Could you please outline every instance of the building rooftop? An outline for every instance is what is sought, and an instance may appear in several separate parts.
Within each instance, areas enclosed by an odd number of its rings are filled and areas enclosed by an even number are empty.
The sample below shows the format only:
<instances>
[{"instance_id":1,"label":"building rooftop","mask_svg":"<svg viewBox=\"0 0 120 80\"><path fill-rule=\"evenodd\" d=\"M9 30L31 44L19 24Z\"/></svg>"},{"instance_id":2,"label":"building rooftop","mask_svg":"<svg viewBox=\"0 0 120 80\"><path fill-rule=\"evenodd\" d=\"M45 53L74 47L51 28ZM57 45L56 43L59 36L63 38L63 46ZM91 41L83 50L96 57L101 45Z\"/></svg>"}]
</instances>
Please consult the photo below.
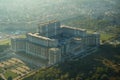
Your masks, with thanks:
<instances>
[{"instance_id":1,"label":"building rooftop","mask_svg":"<svg viewBox=\"0 0 120 80\"><path fill-rule=\"evenodd\" d=\"M50 20L52 21L44 22L40 23L39 26L40 27L41 26L48 25L52 23L59 22L56 20Z\"/></svg>"},{"instance_id":2,"label":"building rooftop","mask_svg":"<svg viewBox=\"0 0 120 80\"><path fill-rule=\"evenodd\" d=\"M77 40L81 40L83 39L77 37L73 39L76 40L79 41Z\"/></svg>"},{"instance_id":3,"label":"building rooftop","mask_svg":"<svg viewBox=\"0 0 120 80\"><path fill-rule=\"evenodd\" d=\"M28 33L28 35L33 36L39 38L46 40L52 40L50 38L38 35L40 34L38 33L33 33L35 34L31 33Z\"/></svg>"},{"instance_id":4,"label":"building rooftop","mask_svg":"<svg viewBox=\"0 0 120 80\"><path fill-rule=\"evenodd\" d=\"M58 51L60 49L58 48L50 48L50 50L54 51Z\"/></svg>"},{"instance_id":5,"label":"building rooftop","mask_svg":"<svg viewBox=\"0 0 120 80\"><path fill-rule=\"evenodd\" d=\"M84 31L88 31L85 29L84 29L73 27L68 26L64 25L62 25L60 26L64 28L65 27L66 28L78 30Z\"/></svg>"}]
</instances>

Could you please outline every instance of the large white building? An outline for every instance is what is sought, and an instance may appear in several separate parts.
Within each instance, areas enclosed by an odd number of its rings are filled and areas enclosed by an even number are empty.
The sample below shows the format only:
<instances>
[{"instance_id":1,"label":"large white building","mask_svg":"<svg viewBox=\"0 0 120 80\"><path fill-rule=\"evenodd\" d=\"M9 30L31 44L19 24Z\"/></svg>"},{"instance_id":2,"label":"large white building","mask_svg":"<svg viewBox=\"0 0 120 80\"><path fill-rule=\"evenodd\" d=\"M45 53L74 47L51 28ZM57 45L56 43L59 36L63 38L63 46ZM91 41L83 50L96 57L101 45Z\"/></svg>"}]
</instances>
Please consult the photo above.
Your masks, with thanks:
<instances>
[{"instance_id":1,"label":"large white building","mask_svg":"<svg viewBox=\"0 0 120 80\"><path fill-rule=\"evenodd\" d=\"M29 56L26 59L29 61L38 65L50 65L54 64L58 62L64 61L67 57L71 55L74 56L79 55L84 52L85 52L88 47L95 47L99 46L100 42L100 34L96 33L87 33L87 30L73 27L65 26L66 25L61 25L60 22L56 21L52 21L50 22L44 23L39 25L37 33L30 33L26 34L26 38L12 38L11 41L11 48L13 51L18 53L19 51L19 54L23 54ZM37 59L37 61L33 61L36 59ZM28 58L30 59L27 59Z\"/></svg>"}]
</instances>

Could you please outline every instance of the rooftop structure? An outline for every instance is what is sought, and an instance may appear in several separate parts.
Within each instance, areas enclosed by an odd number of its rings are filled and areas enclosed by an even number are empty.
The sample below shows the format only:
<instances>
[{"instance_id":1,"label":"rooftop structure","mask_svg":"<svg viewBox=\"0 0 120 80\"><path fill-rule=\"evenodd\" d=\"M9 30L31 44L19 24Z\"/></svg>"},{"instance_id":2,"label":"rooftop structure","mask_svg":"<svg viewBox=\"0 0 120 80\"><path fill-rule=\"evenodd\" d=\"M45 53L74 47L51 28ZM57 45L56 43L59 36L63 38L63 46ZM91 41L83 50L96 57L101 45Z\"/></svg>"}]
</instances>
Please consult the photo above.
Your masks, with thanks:
<instances>
[{"instance_id":1,"label":"rooftop structure","mask_svg":"<svg viewBox=\"0 0 120 80\"><path fill-rule=\"evenodd\" d=\"M43 23L38 26L38 32L34 33L29 33L27 34L25 39L17 38L11 39L11 49L15 52L24 52L24 54L32 57L36 57L39 63L36 62L34 63L34 60L30 62L41 66L42 65L46 66L47 65L51 65L65 60L66 58L67 60L67 56L73 55L74 56L79 55L85 52L87 48L92 46L96 47L99 46L100 40L100 35L97 33L87 33L87 30L73 27L65 26L66 25L61 25L60 22L56 21L50 21L52 22ZM45 60L46 63L39 62L39 61L43 61L41 60Z\"/></svg>"}]
</instances>

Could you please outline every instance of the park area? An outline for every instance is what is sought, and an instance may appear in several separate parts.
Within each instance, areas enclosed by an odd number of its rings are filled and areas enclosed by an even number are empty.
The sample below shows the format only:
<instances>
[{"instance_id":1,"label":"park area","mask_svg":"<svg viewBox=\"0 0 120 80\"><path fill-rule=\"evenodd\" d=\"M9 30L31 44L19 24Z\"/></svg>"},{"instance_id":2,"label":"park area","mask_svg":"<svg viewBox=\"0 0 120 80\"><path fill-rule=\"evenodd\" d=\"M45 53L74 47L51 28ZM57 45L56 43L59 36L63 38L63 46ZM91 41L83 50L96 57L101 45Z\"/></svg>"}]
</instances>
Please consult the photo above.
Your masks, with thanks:
<instances>
[{"instance_id":1,"label":"park area","mask_svg":"<svg viewBox=\"0 0 120 80\"><path fill-rule=\"evenodd\" d=\"M6 80L10 77L12 77L13 80L17 80L21 77L29 73L30 73L31 69L22 61L16 58L10 58L10 59L0 62L0 76L4 79Z\"/></svg>"}]
</instances>

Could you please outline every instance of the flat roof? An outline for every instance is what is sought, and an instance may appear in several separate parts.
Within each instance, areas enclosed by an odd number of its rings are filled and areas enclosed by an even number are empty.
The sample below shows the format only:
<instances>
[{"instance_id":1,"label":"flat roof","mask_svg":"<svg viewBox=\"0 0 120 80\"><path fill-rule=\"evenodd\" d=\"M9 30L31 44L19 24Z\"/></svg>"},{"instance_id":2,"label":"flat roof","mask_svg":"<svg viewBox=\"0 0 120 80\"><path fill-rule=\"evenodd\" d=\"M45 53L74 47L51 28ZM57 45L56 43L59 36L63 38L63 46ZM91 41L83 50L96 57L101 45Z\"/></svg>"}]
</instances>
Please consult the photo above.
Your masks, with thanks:
<instances>
[{"instance_id":1,"label":"flat roof","mask_svg":"<svg viewBox=\"0 0 120 80\"><path fill-rule=\"evenodd\" d=\"M62 28L68 28L76 30L86 31L88 30L84 29L73 27L68 26L64 25L61 25Z\"/></svg>"},{"instance_id":2,"label":"flat roof","mask_svg":"<svg viewBox=\"0 0 120 80\"><path fill-rule=\"evenodd\" d=\"M31 33L28 33L28 35L32 36L43 39L48 40L53 40L49 38L48 37L40 36L39 33L33 33L35 34Z\"/></svg>"},{"instance_id":3,"label":"flat roof","mask_svg":"<svg viewBox=\"0 0 120 80\"><path fill-rule=\"evenodd\" d=\"M39 27L46 25L53 23L58 22L57 20L53 20L46 22L42 22L38 25L41 25Z\"/></svg>"},{"instance_id":4,"label":"flat roof","mask_svg":"<svg viewBox=\"0 0 120 80\"><path fill-rule=\"evenodd\" d=\"M81 38L77 37L73 38L76 40L83 40Z\"/></svg>"}]
</instances>

